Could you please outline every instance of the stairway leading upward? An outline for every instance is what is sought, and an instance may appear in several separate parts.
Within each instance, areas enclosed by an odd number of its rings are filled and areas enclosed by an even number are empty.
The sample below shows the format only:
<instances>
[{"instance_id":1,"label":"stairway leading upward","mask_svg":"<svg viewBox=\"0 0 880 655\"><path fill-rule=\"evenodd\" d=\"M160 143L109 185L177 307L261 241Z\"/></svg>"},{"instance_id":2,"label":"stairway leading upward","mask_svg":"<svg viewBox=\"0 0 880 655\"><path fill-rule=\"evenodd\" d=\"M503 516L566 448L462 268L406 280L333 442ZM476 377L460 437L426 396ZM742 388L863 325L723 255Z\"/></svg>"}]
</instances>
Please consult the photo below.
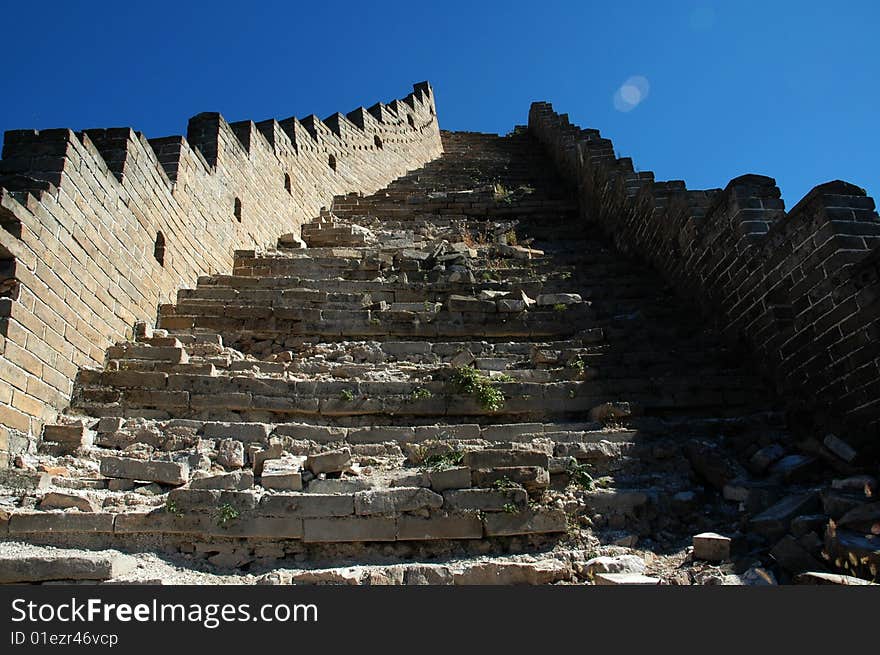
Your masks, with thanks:
<instances>
[{"instance_id":1,"label":"stairway leading upward","mask_svg":"<svg viewBox=\"0 0 880 655\"><path fill-rule=\"evenodd\" d=\"M105 369L81 371L66 424L47 428L41 457L69 461L69 480L54 479L58 498L86 496L95 512L26 510L9 524L11 535L30 540L181 552L231 570L406 562L451 571L448 581L550 581L579 579L570 563L608 546L681 553L694 534L706 530L734 533L744 525L741 512L776 499L774 484L789 472L746 473L728 455L791 441L772 395L760 380L651 269L614 251L595 227L578 219L574 197L524 128L509 134L443 133L444 155L370 196L336 197L331 209L266 251L239 251L231 274L203 276L195 289L180 290L176 304L161 306L156 327L139 326L136 340L110 348ZM511 564L510 557L526 558L495 578L479 577L466 562Z\"/></svg>"}]
</instances>

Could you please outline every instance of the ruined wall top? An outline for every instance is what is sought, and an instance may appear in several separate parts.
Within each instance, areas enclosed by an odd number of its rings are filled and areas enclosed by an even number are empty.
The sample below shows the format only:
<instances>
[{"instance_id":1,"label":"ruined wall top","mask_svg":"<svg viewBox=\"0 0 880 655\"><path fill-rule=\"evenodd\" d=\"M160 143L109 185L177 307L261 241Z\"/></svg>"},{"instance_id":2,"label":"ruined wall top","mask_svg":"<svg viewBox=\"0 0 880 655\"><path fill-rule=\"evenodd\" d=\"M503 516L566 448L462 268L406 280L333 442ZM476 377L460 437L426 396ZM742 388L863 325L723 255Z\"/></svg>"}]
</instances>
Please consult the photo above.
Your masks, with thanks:
<instances>
[{"instance_id":1,"label":"ruined wall top","mask_svg":"<svg viewBox=\"0 0 880 655\"><path fill-rule=\"evenodd\" d=\"M529 112L529 130L553 156L562 175L577 188L583 218L601 225L621 251L649 260L680 291L695 300L731 339L745 344L775 383L795 417L800 417L817 431L836 430L877 447L880 442L880 356L876 344L880 334L880 224L873 199L857 186L838 180L817 186L787 212L779 190L771 177L749 174L732 179L723 189L691 190L681 181L655 181L653 172L635 170L631 158L616 158L613 143L594 129L580 129L546 102L535 102Z\"/></svg>"}]
</instances>

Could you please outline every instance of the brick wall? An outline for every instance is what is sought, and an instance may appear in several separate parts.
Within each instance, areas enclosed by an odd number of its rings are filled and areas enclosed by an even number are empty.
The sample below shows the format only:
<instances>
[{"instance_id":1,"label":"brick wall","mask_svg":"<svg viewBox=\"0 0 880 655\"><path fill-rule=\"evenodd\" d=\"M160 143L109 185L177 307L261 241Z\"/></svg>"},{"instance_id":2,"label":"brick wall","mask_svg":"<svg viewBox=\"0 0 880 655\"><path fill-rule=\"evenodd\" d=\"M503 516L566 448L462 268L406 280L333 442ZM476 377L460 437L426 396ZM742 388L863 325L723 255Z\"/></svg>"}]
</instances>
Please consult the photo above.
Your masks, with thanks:
<instances>
[{"instance_id":1,"label":"brick wall","mask_svg":"<svg viewBox=\"0 0 880 655\"><path fill-rule=\"evenodd\" d=\"M791 417L803 419L802 425L819 433L834 430L874 450L880 446L880 321L880 225L873 200L860 188L839 180L817 186L787 213L773 178L749 174L731 180L724 189L688 190L682 181L656 182L651 172L635 172L631 159L615 157L613 144L596 130L577 128L545 102L531 105L528 129L549 151L563 177L576 187L583 219L599 225L622 251L650 261L674 286L697 303L731 339L743 344L774 382L791 409Z\"/></svg>"},{"instance_id":2,"label":"brick wall","mask_svg":"<svg viewBox=\"0 0 880 655\"><path fill-rule=\"evenodd\" d=\"M193 285L199 275L232 270L233 250L273 244L281 233L296 232L337 194L374 191L442 153L433 90L423 81L405 98L321 120L316 117L228 123L217 113L202 113L189 120L187 135L150 139L129 128L87 130L79 133L67 129L10 131L5 133L0 174L0 466L7 464L10 455L32 447L41 430L69 401L72 381L81 366L102 364L106 347L129 336L136 320L154 321L158 303L170 301L176 289Z\"/></svg>"}]
</instances>

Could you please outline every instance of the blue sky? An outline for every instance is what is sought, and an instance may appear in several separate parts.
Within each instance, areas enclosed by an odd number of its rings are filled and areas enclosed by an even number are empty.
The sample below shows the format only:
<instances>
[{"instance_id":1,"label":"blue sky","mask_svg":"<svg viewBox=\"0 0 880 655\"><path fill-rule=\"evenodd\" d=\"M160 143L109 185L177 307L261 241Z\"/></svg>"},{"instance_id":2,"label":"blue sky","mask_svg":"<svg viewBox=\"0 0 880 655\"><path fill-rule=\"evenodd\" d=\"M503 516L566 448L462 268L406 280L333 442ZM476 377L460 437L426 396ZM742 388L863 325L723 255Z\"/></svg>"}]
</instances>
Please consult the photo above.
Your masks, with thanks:
<instances>
[{"instance_id":1,"label":"blue sky","mask_svg":"<svg viewBox=\"0 0 880 655\"><path fill-rule=\"evenodd\" d=\"M505 133L525 121L531 100L548 100L582 126L598 128L641 170L654 170L658 179L685 179L690 188L722 186L732 177L751 171L776 177L789 208L815 184L840 177L880 195L878 108L880 104L880 55L877 50L880 3L860 0L838 3L812 1L596 2L581 1L428 2L419 0L351 3L130 1L25 3L0 0L5 50L0 130L23 128L132 126L152 137L185 132L188 117L201 111L219 111L229 120L329 114L406 95L412 83L427 79L435 86L441 128Z\"/></svg>"}]
</instances>

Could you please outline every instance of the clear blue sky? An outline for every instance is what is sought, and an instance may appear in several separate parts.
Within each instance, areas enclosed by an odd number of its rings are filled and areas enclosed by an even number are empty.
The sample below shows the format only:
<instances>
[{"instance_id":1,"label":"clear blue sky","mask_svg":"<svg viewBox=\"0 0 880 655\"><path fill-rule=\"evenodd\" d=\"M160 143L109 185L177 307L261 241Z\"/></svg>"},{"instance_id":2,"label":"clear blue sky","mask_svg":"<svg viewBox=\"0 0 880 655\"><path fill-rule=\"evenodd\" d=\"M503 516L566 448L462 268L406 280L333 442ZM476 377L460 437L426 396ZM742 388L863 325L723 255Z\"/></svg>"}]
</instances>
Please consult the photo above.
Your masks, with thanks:
<instances>
[{"instance_id":1,"label":"clear blue sky","mask_svg":"<svg viewBox=\"0 0 880 655\"><path fill-rule=\"evenodd\" d=\"M723 186L729 178L751 171L776 177L789 208L815 184L841 177L880 195L880 85L880 4L875 0L829 1L649 2L606 1L400 2L298 2L76 1L17 2L0 0L4 37L3 99L0 103L0 130L20 128L132 126L151 137L185 133L187 117L201 111L219 111L229 120L329 114L406 95L414 82L429 79L435 87L442 128L505 133L525 121L531 100L548 100L582 126L599 128L641 170L654 170L659 179L685 179L691 188Z\"/></svg>"}]
</instances>

